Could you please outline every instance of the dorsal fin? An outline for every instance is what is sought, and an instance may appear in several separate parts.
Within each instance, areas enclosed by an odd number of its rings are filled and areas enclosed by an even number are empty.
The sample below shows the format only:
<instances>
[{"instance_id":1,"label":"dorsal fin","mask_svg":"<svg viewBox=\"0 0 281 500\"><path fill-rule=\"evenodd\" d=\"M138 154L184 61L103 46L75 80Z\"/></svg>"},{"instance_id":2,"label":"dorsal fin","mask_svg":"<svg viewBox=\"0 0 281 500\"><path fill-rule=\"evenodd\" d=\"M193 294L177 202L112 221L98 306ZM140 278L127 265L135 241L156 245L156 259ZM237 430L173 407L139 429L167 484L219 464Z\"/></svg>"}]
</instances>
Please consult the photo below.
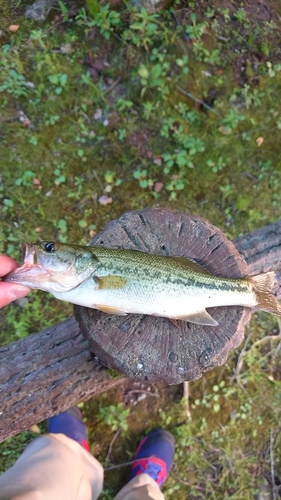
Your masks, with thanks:
<instances>
[{"instance_id":1,"label":"dorsal fin","mask_svg":"<svg viewBox=\"0 0 281 500\"><path fill-rule=\"evenodd\" d=\"M174 261L183 265L190 268L193 271L202 274L210 274L207 270L198 264L194 261L188 258L184 257L177 257L171 256L170 259L174 260Z\"/></svg>"}]
</instances>

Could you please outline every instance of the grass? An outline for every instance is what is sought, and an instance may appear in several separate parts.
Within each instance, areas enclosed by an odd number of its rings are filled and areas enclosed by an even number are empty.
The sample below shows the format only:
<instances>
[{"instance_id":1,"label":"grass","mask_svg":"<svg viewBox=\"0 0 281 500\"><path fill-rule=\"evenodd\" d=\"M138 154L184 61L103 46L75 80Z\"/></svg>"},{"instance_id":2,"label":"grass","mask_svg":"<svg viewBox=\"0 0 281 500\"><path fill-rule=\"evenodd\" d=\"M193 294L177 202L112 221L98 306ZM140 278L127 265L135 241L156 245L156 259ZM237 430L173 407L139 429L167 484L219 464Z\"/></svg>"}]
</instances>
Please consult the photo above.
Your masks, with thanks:
<instances>
[{"instance_id":1,"label":"grass","mask_svg":"<svg viewBox=\"0 0 281 500\"><path fill-rule=\"evenodd\" d=\"M72 8L61 2L60 9L52 12L47 22L38 24L23 17L24 3L4 4L0 81L1 181L0 185L1 223L0 251L21 259L21 242L47 238L84 244L109 221L127 211L148 206L165 206L203 216L222 229L231 238L263 226L279 218L279 196L281 185L280 143L281 117L280 89L281 81L279 16L281 7L270 1L271 19L264 10L237 2L186 3L177 1L168 9L153 14L124 2L112 10L107 4L87 1L88 8ZM279 326L268 315L258 314L250 324L251 336L238 380L231 381L239 354L234 351L226 365L191 384L191 421L186 420L180 387L174 388L149 386L159 397L146 395L146 399L128 398L122 389L85 404L84 409L89 427L92 452L108 466L115 462L127 462L144 431L156 425L167 426L177 437L175 466L165 489L166 498L213 498L253 499L263 475L272 483L272 463L276 484L280 482L280 389L279 348L275 338ZM72 314L72 307L34 291L24 301L3 309L0 315L1 343L7 343L39 330ZM1 445L1 471L11 464L31 435L23 434ZM126 469L108 471L105 498L110 498L124 480ZM108 448L120 425L120 432L108 457ZM268 343L255 345L266 334L274 338ZM9 24L20 24L17 32L9 31ZM101 196L111 197L111 203L101 204ZM110 418L106 418L106 409L110 408Z\"/></svg>"}]
</instances>

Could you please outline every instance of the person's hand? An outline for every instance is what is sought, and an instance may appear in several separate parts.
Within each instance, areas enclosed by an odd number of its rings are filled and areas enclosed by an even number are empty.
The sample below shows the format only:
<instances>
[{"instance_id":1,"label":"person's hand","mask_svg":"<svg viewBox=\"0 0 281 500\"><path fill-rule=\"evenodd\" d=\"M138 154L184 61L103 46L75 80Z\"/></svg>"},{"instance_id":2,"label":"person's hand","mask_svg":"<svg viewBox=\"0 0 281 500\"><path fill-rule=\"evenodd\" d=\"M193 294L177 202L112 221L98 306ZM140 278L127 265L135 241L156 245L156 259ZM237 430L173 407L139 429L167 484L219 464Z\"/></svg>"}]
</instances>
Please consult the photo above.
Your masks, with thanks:
<instances>
[{"instance_id":1,"label":"person's hand","mask_svg":"<svg viewBox=\"0 0 281 500\"><path fill-rule=\"evenodd\" d=\"M0 281L0 308L3 307L13 301L23 297L29 293L30 289L25 286L17 284L4 282ZM13 270L19 266L16 261L10 257L5 255L0 255L0 278L6 275Z\"/></svg>"}]
</instances>

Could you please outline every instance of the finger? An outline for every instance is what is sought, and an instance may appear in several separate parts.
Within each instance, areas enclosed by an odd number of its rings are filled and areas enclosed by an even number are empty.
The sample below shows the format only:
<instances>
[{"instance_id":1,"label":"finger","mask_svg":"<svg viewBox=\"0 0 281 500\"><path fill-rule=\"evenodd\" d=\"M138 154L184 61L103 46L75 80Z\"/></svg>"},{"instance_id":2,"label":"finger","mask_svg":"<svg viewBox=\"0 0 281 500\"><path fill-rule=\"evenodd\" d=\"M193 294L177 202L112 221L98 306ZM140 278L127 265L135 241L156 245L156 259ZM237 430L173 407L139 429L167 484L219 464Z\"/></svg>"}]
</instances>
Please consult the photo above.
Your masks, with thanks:
<instances>
[{"instance_id":1,"label":"finger","mask_svg":"<svg viewBox=\"0 0 281 500\"><path fill-rule=\"evenodd\" d=\"M0 308L5 306L9 304L11 302L18 299L22 298L28 294L30 290L29 288L21 285L3 282L0 282Z\"/></svg>"},{"instance_id":2,"label":"finger","mask_svg":"<svg viewBox=\"0 0 281 500\"><path fill-rule=\"evenodd\" d=\"M10 257L6 255L0 255L0 276L4 276L18 267L19 267L19 265L15 260Z\"/></svg>"}]
</instances>

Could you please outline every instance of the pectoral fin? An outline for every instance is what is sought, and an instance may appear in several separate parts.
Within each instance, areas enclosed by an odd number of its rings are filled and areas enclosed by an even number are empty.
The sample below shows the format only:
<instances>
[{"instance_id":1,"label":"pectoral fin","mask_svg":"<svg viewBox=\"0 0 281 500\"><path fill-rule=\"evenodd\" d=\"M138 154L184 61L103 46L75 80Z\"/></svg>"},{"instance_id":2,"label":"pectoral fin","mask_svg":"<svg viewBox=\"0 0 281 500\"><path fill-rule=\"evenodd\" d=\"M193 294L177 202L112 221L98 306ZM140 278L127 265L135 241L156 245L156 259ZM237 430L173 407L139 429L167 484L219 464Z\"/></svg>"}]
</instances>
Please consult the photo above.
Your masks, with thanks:
<instances>
[{"instance_id":1,"label":"pectoral fin","mask_svg":"<svg viewBox=\"0 0 281 500\"><path fill-rule=\"evenodd\" d=\"M218 325L217 321L212 318L207 312L206 310L200 310L202 311L198 311L195 313L174 318L175 319L177 319L197 324L202 325L216 326Z\"/></svg>"},{"instance_id":2,"label":"pectoral fin","mask_svg":"<svg viewBox=\"0 0 281 500\"><path fill-rule=\"evenodd\" d=\"M104 289L119 289L124 287L127 283L127 278L121 276L113 275L110 275L101 277L94 276L94 280L97 284L98 285L97 289L99 290Z\"/></svg>"},{"instance_id":3,"label":"pectoral fin","mask_svg":"<svg viewBox=\"0 0 281 500\"><path fill-rule=\"evenodd\" d=\"M106 313L110 314L121 315L127 315L127 313L126 312L115 307L101 304L94 304L93 307L94 308Z\"/></svg>"}]
</instances>

